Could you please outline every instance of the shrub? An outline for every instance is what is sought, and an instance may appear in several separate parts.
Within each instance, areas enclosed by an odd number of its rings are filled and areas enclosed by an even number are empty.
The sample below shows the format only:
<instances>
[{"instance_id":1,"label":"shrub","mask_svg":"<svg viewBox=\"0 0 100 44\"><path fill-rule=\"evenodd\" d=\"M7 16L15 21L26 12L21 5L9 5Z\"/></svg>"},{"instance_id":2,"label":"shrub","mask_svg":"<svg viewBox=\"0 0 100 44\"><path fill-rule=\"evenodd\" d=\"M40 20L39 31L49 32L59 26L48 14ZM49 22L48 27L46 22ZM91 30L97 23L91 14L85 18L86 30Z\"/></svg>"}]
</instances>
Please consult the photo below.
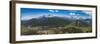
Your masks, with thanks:
<instances>
[{"instance_id":1,"label":"shrub","mask_svg":"<svg viewBox=\"0 0 100 44\"><path fill-rule=\"evenodd\" d=\"M73 27L69 27L63 30L63 32L64 32L67 33L65 32L70 33L82 33L83 31L81 29Z\"/></svg>"}]
</instances>

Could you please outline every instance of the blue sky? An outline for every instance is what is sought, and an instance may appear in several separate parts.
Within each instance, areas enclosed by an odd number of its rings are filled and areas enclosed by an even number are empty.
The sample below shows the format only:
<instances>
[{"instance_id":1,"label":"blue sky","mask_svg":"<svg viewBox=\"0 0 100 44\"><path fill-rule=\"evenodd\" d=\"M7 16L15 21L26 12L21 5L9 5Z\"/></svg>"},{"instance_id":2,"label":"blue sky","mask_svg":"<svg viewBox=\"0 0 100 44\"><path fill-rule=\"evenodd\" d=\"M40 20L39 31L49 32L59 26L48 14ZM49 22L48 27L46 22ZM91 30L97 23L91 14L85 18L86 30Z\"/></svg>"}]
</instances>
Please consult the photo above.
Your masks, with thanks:
<instances>
[{"instance_id":1,"label":"blue sky","mask_svg":"<svg viewBox=\"0 0 100 44\"><path fill-rule=\"evenodd\" d=\"M37 18L41 16L48 16L49 15L54 16L65 17L69 17L70 18L72 16L78 19L79 17L86 18L91 18L92 14L91 16L92 12L88 10L67 10L53 9L43 9L29 8L21 8L21 20L28 20L33 18Z\"/></svg>"}]
</instances>

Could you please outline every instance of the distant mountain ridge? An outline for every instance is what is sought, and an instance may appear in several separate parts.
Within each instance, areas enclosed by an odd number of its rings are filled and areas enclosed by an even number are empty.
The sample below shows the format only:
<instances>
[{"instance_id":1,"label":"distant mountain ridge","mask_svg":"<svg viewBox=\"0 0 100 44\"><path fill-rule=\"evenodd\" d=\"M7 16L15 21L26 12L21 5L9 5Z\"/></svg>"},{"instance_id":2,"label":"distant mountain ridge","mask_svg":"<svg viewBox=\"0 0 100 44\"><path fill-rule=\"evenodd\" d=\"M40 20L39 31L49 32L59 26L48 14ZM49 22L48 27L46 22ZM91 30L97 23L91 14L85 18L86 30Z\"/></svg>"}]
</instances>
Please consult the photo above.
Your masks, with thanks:
<instances>
[{"instance_id":1,"label":"distant mountain ridge","mask_svg":"<svg viewBox=\"0 0 100 44\"><path fill-rule=\"evenodd\" d=\"M29 20L22 20L21 23L22 25L27 26L63 26L68 25L76 21L78 19L71 19L73 18L69 19L71 18L59 17L55 16L51 17L47 17L43 16L39 18L33 18ZM81 23L81 25L87 24L86 25L88 25L92 23L92 19L80 19L77 21ZM88 22L89 23L87 23L87 22Z\"/></svg>"}]
</instances>

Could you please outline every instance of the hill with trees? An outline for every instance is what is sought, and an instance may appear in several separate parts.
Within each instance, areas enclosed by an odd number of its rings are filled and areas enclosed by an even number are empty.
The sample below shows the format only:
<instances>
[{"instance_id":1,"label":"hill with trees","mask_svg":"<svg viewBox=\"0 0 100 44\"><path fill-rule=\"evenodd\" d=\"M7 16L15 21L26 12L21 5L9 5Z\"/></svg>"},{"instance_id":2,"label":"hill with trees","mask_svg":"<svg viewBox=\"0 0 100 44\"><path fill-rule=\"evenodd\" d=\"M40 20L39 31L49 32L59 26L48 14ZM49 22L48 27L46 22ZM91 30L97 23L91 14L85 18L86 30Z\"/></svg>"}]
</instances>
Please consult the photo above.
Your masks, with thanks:
<instances>
[{"instance_id":1,"label":"hill with trees","mask_svg":"<svg viewBox=\"0 0 100 44\"><path fill-rule=\"evenodd\" d=\"M56 16L50 17L43 16L38 18L33 18L29 20L22 20L21 23L21 34L24 35L33 35L36 34L34 35L43 34L58 34L71 33L85 33L92 32L92 19L73 19L71 18L59 17Z\"/></svg>"}]
</instances>

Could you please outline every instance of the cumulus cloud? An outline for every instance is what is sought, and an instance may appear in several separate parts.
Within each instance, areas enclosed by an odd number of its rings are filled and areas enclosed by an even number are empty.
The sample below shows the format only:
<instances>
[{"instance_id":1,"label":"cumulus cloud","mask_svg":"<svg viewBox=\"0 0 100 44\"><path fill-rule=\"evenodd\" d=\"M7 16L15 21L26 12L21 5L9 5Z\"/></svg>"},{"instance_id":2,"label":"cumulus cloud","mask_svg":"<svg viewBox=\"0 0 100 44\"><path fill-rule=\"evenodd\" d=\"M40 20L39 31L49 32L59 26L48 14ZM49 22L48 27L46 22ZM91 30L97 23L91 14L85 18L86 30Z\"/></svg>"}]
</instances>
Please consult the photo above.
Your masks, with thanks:
<instances>
[{"instance_id":1,"label":"cumulus cloud","mask_svg":"<svg viewBox=\"0 0 100 44\"><path fill-rule=\"evenodd\" d=\"M76 19L91 19L93 17L89 16L82 16L79 14L73 13L71 13L69 14L71 18ZM84 12L87 14L91 14L89 12L87 13L88 12Z\"/></svg>"},{"instance_id":2,"label":"cumulus cloud","mask_svg":"<svg viewBox=\"0 0 100 44\"><path fill-rule=\"evenodd\" d=\"M89 15L92 15L92 11L87 10L86 12L86 10L81 12L85 13Z\"/></svg>"},{"instance_id":3,"label":"cumulus cloud","mask_svg":"<svg viewBox=\"0 0 100 44\"><path fill-rule=\"evenodd\" d=\"M27 20L38 17L36 16L28 15L30 16L26 15L28 16L23 16L22 15L21 20Z\"/></svg>"},{"instance_id":4,"label":"cumulus cloud","mask_svg":"<svg viewBox=\"0 0 100 44\"><path fill-rule=\"evenodd\" d=\"M59 12L59 10L47 10L50 12Z\"/></svg>"},{"instance_id":5,"label":"cumulus cloud","mask_svg":"<svg viewBox=\"0 0 100 44\"><path fill-rule=\"evenodd\" d=\"M55 10L55 12L59 12L59 10Z\"/></svg>"},{"instance_id":6,"label":"cumulus cloud","mask_svg":"<svg viewBox=\"0 0 100 44\"><path fill-rule=\"evenodd\" d=\"M29 15L23 16L22 15L21 20L28 20L34 18L38 18L46 14L41 15L43 14L38 14L40 15L37 14L35 15Z\"/></svg>"},{"instance_id":7,"label":"cumulus cloud","mask_svg":"<svg viewBox=\"0 0 100 44\"><path fill-rule=\"evenodd\" d=\"M54 10L47 10L50 12L54 12Z\"/></svg>"},{"instance_id":8,"label":"cumulus cloud","mask_svg":"<svg viewBox=\"0 0 100 44\"><path fill-rule=\"evenodd\" d=\"M77 14L74 13L69 13L69 15L73 16Z\"/></svg>"},{"instance_id":9,"label":"cumulus cloud","mask_svg":"<svg viewBox=\"0 0 100 44\"><path fill-rule=\"evenodd\" d=\"M70 16L79 16L79 14L73 13L69 13Z\"/></svg>"}]
</instances>

